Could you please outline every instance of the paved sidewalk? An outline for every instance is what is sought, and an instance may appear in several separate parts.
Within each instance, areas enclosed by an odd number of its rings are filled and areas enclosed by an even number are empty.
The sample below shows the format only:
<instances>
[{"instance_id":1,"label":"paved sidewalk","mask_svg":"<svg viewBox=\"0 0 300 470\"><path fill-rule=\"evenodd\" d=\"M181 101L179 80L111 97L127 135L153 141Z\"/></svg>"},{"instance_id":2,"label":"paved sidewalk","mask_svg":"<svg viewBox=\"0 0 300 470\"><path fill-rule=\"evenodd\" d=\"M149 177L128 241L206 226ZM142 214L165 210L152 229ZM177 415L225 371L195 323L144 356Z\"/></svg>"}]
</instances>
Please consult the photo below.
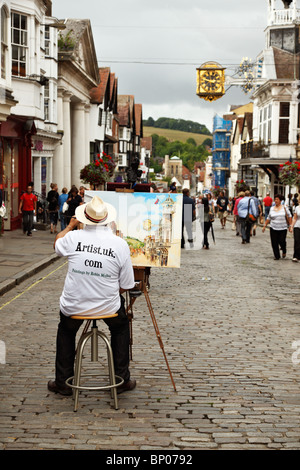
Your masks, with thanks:
<instances>
[{"instance_id":1,"label":"paved sidewalk","mask_svg":"<svg viewBox=\"0 0 300 470\"><path fill-rule=\"evenodd\" d=\"M74 414L72 398L55 395L47 391L47 381L53 377L59 300L66 272L64 260L59 259L3 294L0 307L1 322L0 339L6 345L6 362L0 365L0 448L10 450L156 450L246 449L257 450L300 449L300 392L300 351L299 264L291 262L293 239L288 236L288 257L274 262L268 233L262 234L260 229L249 245L243 245L231 230L231 223L222 231L217 220L215 226L216 244L210 243L210 250L183 250L181 269L152 269L150 279L150 297L166 353L176 386L174 391L144 298L140 297L134 306L132 375L137 381L137 389L119 396L119 410L115 410L109 393L84 392L80 395L78 412ZM52 256L52 235L35 232L31 240L19 238L22 245L14 259L25 260L30 270L30 258L27 242L39 253L40 259L32 257L33 264ZM7 244L19 243L13 235Z\"/></svg>"},{"instance_id":2,"label":"paved sidewalk","mask_svg":"<svg viewBox=\"0 0 300 470\"><path fill-rule=\"evenodd\" d=\"M32 237L23 234L22 229L10 232L5 232L0 238L0 296L14 287L27 278L40 271L53 262L58 258L53 249L54 234L50 234L50 230L44 231L42 230L34 231Z\"/></svg>"}]
</instances>

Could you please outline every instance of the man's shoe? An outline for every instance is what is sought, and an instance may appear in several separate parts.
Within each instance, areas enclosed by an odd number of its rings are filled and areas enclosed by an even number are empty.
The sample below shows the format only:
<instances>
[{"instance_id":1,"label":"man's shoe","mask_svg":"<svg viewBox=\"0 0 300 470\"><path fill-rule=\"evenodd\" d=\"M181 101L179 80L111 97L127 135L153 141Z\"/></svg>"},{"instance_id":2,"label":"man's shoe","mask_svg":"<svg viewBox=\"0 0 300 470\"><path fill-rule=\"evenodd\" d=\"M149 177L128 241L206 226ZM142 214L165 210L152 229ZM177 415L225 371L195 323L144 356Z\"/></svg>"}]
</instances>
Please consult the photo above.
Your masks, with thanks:
<instances>
[{"instance_id":1,"label":"man's shoe","mask_svg":"<svg viewBox=\"0 0 300 470\"><path fill-rule=\"evenodd\" d=\"M58 393L64 396L71 396L72 394L72 390L70 387L66 386L62 387L58 387L55 381L51 380L48 383L48 390L54 393Z\"/></svg>"},{"instance_id":2,"label":"man's shoe","mask_svg":"<svg viewBox=\"0 0 300 470\"><path fill-rule=\"evenodd\" d=\"M124 392L133 390L136 386L136 380L133 379L132 381L131 378L128 382L124 383L119 387L117 387L117 393L119 394Z\"/></svg>"}]
</instances>

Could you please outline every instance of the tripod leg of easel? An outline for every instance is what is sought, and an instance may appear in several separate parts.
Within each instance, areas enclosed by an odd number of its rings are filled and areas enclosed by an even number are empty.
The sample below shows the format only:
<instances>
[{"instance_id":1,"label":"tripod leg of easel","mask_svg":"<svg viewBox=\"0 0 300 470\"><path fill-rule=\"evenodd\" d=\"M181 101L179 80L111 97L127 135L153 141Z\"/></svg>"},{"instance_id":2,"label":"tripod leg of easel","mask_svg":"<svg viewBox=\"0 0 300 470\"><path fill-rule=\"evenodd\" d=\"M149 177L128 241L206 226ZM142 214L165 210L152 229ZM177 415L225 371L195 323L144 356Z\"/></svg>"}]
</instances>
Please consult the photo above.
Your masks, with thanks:
<instances>
[{"instance_id":1,"label":"tripod leg of easel","mask_svg":"<svg viewBox=\"0 0 300 470\"><path fill-rule=\"evenodd\" d=\"M176 387L173 378L168 362L164 349L163 343L162 340L156 320L149 296L147 289L145 288L143 292L145 296L147 304L150 314L153 324L156 334L158 341L163 352L163 353L165 360L171 379L174 389L176 392Z\"/></svg>"},{"instance_id":2,"label":"tripod leg of easel","mask_svg":"<svg viewBox=\"0 0 300 470\"><path fill-rule=\"evenodd\" d=\"M133 313L132 307L136 299L135 297L131 298L130 297L129 305L127 301L127 307L126 312L129 322L130 340L129 349L130 347L130 360L132 360L132 354L133 336L133 331L132 327Z\"/></svg>"}]
</instances>

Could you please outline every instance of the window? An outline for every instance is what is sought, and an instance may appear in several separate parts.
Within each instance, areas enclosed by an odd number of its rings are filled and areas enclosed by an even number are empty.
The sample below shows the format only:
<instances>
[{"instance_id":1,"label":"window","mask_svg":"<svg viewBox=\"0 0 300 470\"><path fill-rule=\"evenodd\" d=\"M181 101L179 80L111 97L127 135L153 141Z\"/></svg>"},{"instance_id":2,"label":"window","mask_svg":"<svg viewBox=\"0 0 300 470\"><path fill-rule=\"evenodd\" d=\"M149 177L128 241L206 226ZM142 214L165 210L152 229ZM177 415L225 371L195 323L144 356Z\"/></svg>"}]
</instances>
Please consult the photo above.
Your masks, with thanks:
<instances>
[{"instance_id":1,"label":"window","mask_svg":"<svg viewBox=\"0 0 300 470\"><path fill-rule=\"evenodd\" d=\"M107 129L111 129L112 127L112 115L108 112L110 111L107 111L106 116L106 127Z\"/></svg>"},{"instance_id":2,"label":"window","mask_svg":"<svg viewBox=\"0 0 300 470\"><path fill-rule=\"evenodd\" d=\"M8 18L7 13L5 7L2 7L1 10L1 78L6 78L7 56L8 44L7 23Z\"/></svg>"},{"instance_id":3,"label":"window","mask_svg":"<svg viewBox=\"0 0 300 470\"><path fill-rule=\"evenodd\" d=\"M100 107L99 109L98 116L98 125L101 126L102 124L102 115L103 111Z\"/></svg>"},{"instance_id":4,"label":"window","mask_svg":"<svg viewBox=\"0 0 300 470\"><path fill-rule=\"evenodd\" d=\"M290 103L288 102L281 102L280 105L279 126L279 143L282 144L287 144L289 141L289 127L290 107Z\"/></svg>"},{"instance_id":5,"label":"window","mask_svg":"<svg viewBox=\"0 0 300 470\"><path fill-rule=\"evenodd\" d=\"M45 121L49 121L49 110L50 96L50 92L49 81L44 87L44 119Z\"/></svg>"},{"instance_id":6,"label":"window","mask_svg":"<svg viewBox=\"0 0 300 470\"><path fill-rule=\"evenodd\" d=\"M272 106L270 103L269 105L261 109L259 115L259 140L264 144L268 144L271 140L271 130L272 110Z\"/></svg>"},{"instance_id":7,"label":"window","mask_svg":"<svg viewBox=\"0 0 300 470\"><path fill-rule=\"evenodd\" d=\"M16 76L26 76L26 64L27 52L28 40L27 21L27 17L23 15L16 13L12 13L12 74Z\"/></svg>"},{"instance_id":8,"label":"window","mask_svg":"<svg viewBox=\"0 0 300 470\"><path fill-rule=\"evenodd\" d=\"M45 26L45 36L44 40L45 48L45 56L50 56L50 28L49 26Z\"/></svg>"}]
</instances>

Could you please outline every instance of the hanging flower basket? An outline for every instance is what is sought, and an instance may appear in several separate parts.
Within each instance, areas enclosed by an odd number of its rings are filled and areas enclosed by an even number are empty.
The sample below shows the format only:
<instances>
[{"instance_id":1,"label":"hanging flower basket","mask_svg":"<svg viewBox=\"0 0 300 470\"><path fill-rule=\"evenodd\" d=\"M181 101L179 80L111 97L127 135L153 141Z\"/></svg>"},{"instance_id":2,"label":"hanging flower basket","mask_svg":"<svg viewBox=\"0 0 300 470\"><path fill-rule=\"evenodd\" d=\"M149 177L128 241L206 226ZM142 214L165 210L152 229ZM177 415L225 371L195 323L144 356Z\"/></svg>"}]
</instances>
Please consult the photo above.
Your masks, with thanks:
<instances>
[{"instance_id":1,"label":"hanging flower basket","mask_svg":"<svg viewBox=\"0 0 300 470\"><path fill-rule=\"evenodd\" d=\"M95 161L85 166L80 172L80 178L85 184L89 184L94 187L100 185L101 185L110 180L111 177L113 176L116 165L111 156L110 156L103 152L101 159L99 153Z\"/></svg>"},{"instance_id":2,"label":"hanging flower basket","mask_svg":"<svg viewBox=\"0 0 300 470\"><path fill-rule=\"evenodd\" d=\"M250 189L248 185L243 181L245 180L239 180L241 181L236 181L235 187L237 195L240 192L245 192L245 191Z\"/></svg>"},{"instance_id":3,"label":"hanging flower basket","mask_svg":"<svg viewBox=\"0 0 300 470\"><path fill-rule=\"evenodd\" d=\"M300 163L298 162L294 162L288 161L280 165L279 174L279 181L285 185L292 186L299 186L300 184Z\"/></svg>"}]
</instances>

